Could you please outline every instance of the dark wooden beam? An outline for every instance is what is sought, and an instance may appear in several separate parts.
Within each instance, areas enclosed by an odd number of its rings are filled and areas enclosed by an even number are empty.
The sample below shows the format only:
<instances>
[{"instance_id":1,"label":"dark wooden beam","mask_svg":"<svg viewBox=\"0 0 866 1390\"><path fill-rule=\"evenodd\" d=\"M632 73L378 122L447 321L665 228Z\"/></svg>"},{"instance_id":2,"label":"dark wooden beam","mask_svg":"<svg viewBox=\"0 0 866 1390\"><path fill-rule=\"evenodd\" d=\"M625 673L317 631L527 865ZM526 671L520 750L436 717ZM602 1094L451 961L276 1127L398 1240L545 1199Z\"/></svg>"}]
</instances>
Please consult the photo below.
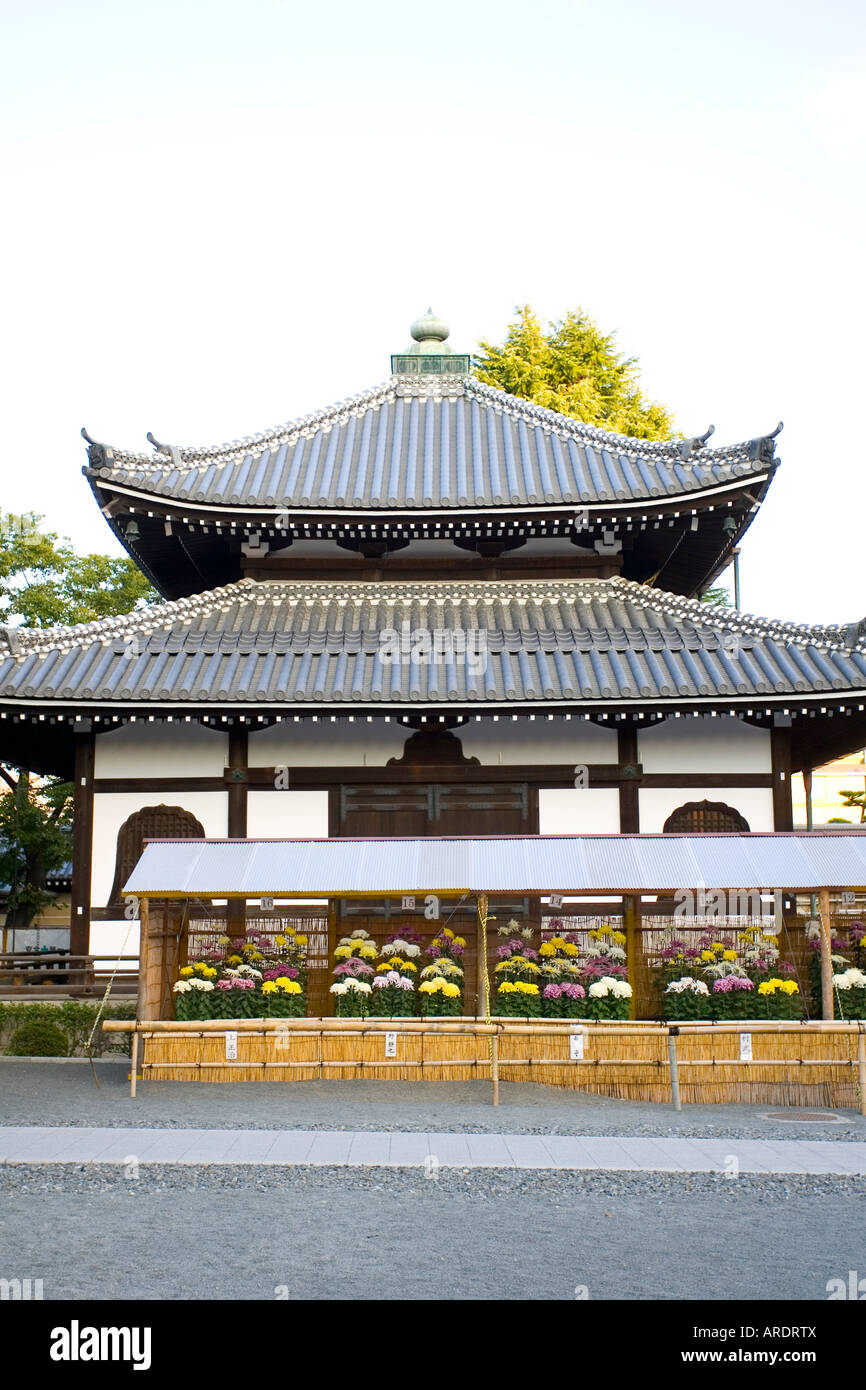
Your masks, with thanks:
<instances>
[{"instance_id":1,"label":"dark wooden beam","mask_svg":"<svg viewBox=\"0 0 866 1390\"><path fill-rule=\"evenodd\" d=\"M73 797L73 876L71 896L70 953L74 955L89 954L92 862L95 740L90 721L86 720L73 731L74 762Z\"/></svg>"},{"instance_id":2,"label":"dark wooden beam","mask_svg":"<svg viewBox=\"0 0 866 1390\"><path fill-rule=\"evenodd\" d=\"M630 719L617 728L618 744L619 776L619 816L621 833L639 833L639 784L640 767L638 761L638 738L636 725ZM590 776L588 785L592 786L593 782Z\"/></svg>"},{"instance_id":3,"label":"dark wooden beam","mask_svg":"<svg viewBox=\"0 0 866 1390\"><path fill-rule=\"evenodd\" d=\"M228 789L228 837L233 838L245 838L247 833L248 787L248 728L244 725L234 724L229 732L228 761L229 765L225 771L225 779ZM273 783L273 772L269 770L270 779Z\"/></svg>"},{"instance_id":4,"label":"dark wooden beam","mask_svg":"<svg viewBox=\"0 0 866 1390\"><path fill-rule=\"evenodd\" d=\"M771 730L771 758L774 831L789 831L793 829L793 814L791 781L792 769L792 758L791 754L792 734L790 720L785 723L777 723Z\"/></svg>"}]
</instances>

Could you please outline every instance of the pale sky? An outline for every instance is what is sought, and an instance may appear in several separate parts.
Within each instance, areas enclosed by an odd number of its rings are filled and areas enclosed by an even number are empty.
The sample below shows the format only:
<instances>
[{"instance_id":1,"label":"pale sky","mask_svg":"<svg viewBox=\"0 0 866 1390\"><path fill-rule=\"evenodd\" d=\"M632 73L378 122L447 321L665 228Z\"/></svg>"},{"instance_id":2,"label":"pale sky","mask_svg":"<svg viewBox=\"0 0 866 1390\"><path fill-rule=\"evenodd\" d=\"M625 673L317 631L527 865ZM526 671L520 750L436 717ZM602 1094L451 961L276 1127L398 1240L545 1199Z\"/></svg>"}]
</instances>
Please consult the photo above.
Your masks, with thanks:
<instances>
[{"instance_id":1,"label":"pale sky","mask_svg":"<svg viewBox=\"0 0 866 1390\"><path fill-rule=\"evenodd\" d=\"M754 612L809 622L851 621L866 614L863 551L866 486L861 407L865 305L863 263L866 142L866 7L851 0L722 0L560 0L439 2L259 0L2 0L2 193L4 451L0 508L39 511L81 550L114 548L79 468L86 460L79 427L116 446L147 450L146 431L174 444L210 444L256 432L377 384L389 375L389 354L406 346L410 321L430 304L450 321L457 350L502 337L515 305L528 300L544 318L581 306L642 362L644 389L670 407L687 435L714 424L719 445L785 427L777 446L783 465L743 549L743 606Z\"/></svg>"}]
</instances>

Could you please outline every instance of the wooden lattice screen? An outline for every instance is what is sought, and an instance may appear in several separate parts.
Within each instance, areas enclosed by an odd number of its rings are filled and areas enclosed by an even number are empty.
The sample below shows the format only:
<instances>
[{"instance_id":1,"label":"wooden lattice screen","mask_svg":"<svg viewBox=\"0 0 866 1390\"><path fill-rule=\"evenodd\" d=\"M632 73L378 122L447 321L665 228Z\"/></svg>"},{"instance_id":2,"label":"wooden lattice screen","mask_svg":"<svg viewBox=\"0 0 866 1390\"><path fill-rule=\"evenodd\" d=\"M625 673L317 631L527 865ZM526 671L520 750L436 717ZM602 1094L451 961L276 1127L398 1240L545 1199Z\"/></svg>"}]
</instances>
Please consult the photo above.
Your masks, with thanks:
<instances>
[{"instance_id":1,"label":"wooden lattice screen","mask_svg":"<svg viewBox=\"0 0 866 1390\"><path fill-rule=\"evenodd\" d=\"M704 800L699 802L689 802L677 808L665 822L663 828L663 832L685 834L704 833L711 834L731 832L747 832L751 829L745 818L734 808L724 803Z\"/></svg>"},{"instance_id":2,"label":"wooden lattice screen","mask_svg":"<svg viewBox=\"0 0 866 1390\"><path fill-rule=\"evenodd\" d=\"M123 899L123 886L130 876L143 851L145 840L154 838L177 839L196 839L205 837L205 832L201 824L193 814L181 807L161 804L156 806L146 807L132 814L123 824L118 832L115 873L108 905L119 905Z\"/></svg>"}]
</instances>

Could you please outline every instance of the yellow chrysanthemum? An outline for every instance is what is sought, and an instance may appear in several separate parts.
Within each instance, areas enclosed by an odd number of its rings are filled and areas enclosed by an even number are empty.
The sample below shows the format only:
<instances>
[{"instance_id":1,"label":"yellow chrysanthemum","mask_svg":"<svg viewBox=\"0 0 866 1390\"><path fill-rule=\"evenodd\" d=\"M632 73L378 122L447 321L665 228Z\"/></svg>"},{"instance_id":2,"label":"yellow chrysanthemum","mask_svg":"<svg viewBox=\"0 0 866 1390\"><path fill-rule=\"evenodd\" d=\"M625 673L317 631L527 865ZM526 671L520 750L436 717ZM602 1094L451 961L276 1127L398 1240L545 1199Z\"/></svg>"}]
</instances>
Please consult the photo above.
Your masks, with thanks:
<instances>
[{"instance_id":1,"label":"yellow chrysanthemum","mask_svg":"<svg viewBox=\"0 0 866 1390\"><path fill-rule=\"evenodd\" d=\"M274 943L279 947L285 946L287 943L287 938L282 935L277 935L274 939Z\"/></svg>"},{"instance_id":2,"label":"yellow chrysanthemum","mask_svg":"<svg viewBox=\"0 0 866 1390\"><path fill-rule=\"evenodd\" d=\"M350 958L352 954L352 946L337 946L334 951L334 957L338 960L342 960Z\"/></svg>"},{"instance_id":3,"label":"yellow chrysanthemum","mask_svg":"<svg viewBox=\"0 0 866 1390\"><path fill-rule=\"evenodd\" d=\"M503 981L498 988L498 993L502 994L515 992L516 988L514 984L508 981Z\"/></svg>"},{"instance_id":4,"label":"yellow chrysanthemum","mask_svg":"<svg viewBox=\"0 0 866 1390\"><path fill-rule=\"evenodd\" d=\"M577 956L579 953L578 947L572 943L564 943L561 949L567 956L572 957Z\"/></svg>"},{"instance_id":5,"label":"yellow chrysanthemum","mask_svg":"<svg viewBox=\"0 0 866 1390\"><path fill-rule=\"evenodd\" d=\"M236 954L228 957L227 963L232 966L234 966L242 964L242 957Z\"/></svg>"},{"instance_id":6,"label":"yellow chrysanthemum","mask_svg":"<svg viewBox=\"0 0 866 1390\"><path fill-rule=\"evenodd\" d=\"M713 950L706 949L701 952L701 959L709 962L713 962L715 958Z\"/></svg>"},{"instance_id":7,"label":"yellow chrysanthemum","mask_svg":"<svg viewBox=\"0 0 866 1390\"><path fill-rule=\"evenodd\" d=\"M308 943L308 939L307 935L299 934L295 937L296 943L299 947L306 947Z\"/></svg>"},{"instance_id":8,"label":"yellow chrysanthemum","mask_svg":"<svg viewBox=\"0 0 866 1390\"><path fill-rule=\"evenodd\" d=\"M278 990L285 994L300 994L302 991L301 985L296 981L285 977L280 977L273 982Z\"/></svg>"},{"instance_id":9,"label":"yellow chrysanthemum","mask_svg":"<svg viewBox=\"0 0 866 1390\"><path fill-rule=\"evenodd\" d=\"M185 966L180 969L179 973L181 977L187 977L193 975L193 967L189 966Z\"/></svg>"},{"instance_id":10,"label":"yellow chrysanthemum","mask_svg":"<svg viewBox=\"0 0 866 1390\"><path fill-rule=\"evenodd\" d=\"M465 948L466 946L466 941L464 937L455 936L453 940L453 944Z\"/></svg>"},{"instance_id":11,"label":"yellow chrysanthemum","mask_svg":"<svg viewBox=\"0 0 866 1390\"><path fill-rule=\"evenodd\" d=\"M544 943L539 949L539 954L544 957L548 958L554 956L556 953L556 949L552 943Z\"/></svg>"},{"instance_id":12,"label":"yellow chrysanthemum","mask_svg":"<svg viewBox=\"0 0 866 1390\"><path fill-rule=\"evenodd\" d=\"M263 994L271 994L276 992L276 983L273 981L265 981L262 985L262 990Z\"/></svg>"},{"instance_id":13,"label":"yellow chrysanthemum","mask_svg":"<svg viewBox=\"0 0 866 1390\"><path fill-rule=\"evenodd\" d=\"M787 980L781 983L781 991L790 996L796 993L799 993L799 986L794 980Z\"/></svg>"},{"instance_id":14,"label":"yellow chrysanthemum","mask_svg":"<svg viewBox=\"0 0 866 1390\"><path fill-rule=\"evenodd\" d=\"M360 948L358 953L360 957L366 960L374 960L377 958L378 954L376 947L370 944L363 944Z\"/></svg>"},{"instance_id":15,"label":"yellow chrysanthemum","mask_svg":"<svg viewBox=\"0 0 866 1390\"><path fill-rule=\"evenodd\" d=\"M445 928L443 931L442 935L448 939L453 941L454 937L454 933L451 929Z\"/></svg>"},{"instance_id":16,"label":"yellow chrysanthemum","mask_svg":"<svg viewBox=\"0 0 866 1390\"><path fill-rule=\"evenodd\" d=\"M518 981L515 986L517 991L523 994L536 995L538 994L538 985L533 983Z\"/></svg>"},{"instance_id":17,"label":"yellow chrysanthemum","mask_svg":"<svg viewBox=\"0 0 866 1390\"><path fill-rule=\"evenodd\" d=\"M728 949L723 952L722 956L723 960L731 962L732 961L736 961L737 957L736 951L732 949Z\"/></svg>"}]
</instances>

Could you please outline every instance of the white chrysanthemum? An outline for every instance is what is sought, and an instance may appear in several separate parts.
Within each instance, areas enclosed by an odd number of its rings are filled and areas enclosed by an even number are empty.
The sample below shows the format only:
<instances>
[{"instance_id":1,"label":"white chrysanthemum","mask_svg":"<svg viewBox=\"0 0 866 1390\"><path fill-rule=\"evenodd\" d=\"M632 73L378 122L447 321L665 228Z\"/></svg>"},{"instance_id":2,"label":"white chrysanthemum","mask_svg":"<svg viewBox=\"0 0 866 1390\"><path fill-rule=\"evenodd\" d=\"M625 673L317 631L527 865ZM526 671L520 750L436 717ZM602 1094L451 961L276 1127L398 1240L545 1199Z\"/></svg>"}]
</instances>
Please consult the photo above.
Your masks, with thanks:
<instances>
[{"instance_id":1,"label":"white chrysanthemum","mask_svg":"<svg viewBox=\"0 0 866 1390\"><path fill-rule=\"evenodd\" d=\"M244 978L262 979L262 972L254 968L247 965L242 965L237 968L237 976Z\"/></svg>"},{"instance_id":2,"label":"white chrysanthemum","mask_svg":"<svg viewBox=\"0 0 866 1390\"><path fill-rule=\"evenodd\" d=\"M371 994L371 985L365 981L360 980L350 977L345 982L348 990L364 994Z\"/></svg>"},{"instance_id":3,"label":"white chrysanthemum","mask_svg":"<svg viewBox=\"0 0 866 1390\"><path fill-rule=\"evenodd\" d=\"M528 926L521 928L520 934L523 939L527 940L531 940L534 934L532 928Z\"/></svg>"},{"instance_id":4,"label":"white chrysanthemum","mask_svg":"<svg viewBox=\"0 0 866 1390\"><path fill-rule=\"evenodd\" d=\"M852 967L843 972L832 976L832 983L835 988L845 990L866 988L866 975L856 968Z\"/></svg>"},{"instance_id":5,"label":"white chrysanthemum","mask_svg":"<svg viewBox=\"0 0 866 1390\"><path fill-rule=\"evenodd\" d=\"M389 956L395 954L403 955L408 949L408 943L398 938L393 941L384 943L381 949L382 956Z\"/></svg>"},{"instance_id":6,"label":"white chrysanthemum","mask_svg":"<svg viewBox=\"0 0 866 1390\"><path fill-rule=\"evenodd\" d=\"M330 992L339 996L345 995L348 991L348 983L343 981L337 981L330 988Z\"/></svg>"},{"instance_id":7,"label":"white chrysanthemum","mask_svg":"<svg viewBox=\"0 0 866 1390\"><path fill-rule=\"evenodd\" d=\"M614 980L612 991L615 997L622 998L630 998L632 994L631 986L625 980ZM698 992L708 993L707 987L697 980L695 984L699 986Z\"/></svg>"},{"instance_id":8,"label":"white chrysanthemum","mask_svg":"<svg viewBox=\"0 0 866 1390\"><path fill-rule=\"evenodd\" d=\"M403 943L403 948L402 953L406 958L411 959L420 955L421 951L420 945L413 943Z\"/></svg>"},{"instance_id":9,"label":"white chrysanthemum","mask_svg":"<svg viewBox=\"0 0 866 1390\"><path fill-rule=\"evenodd\" d=\"M213 991L214 987L213 982L196 978L194 978L189 981L189 988L205 992Z\"/></svg>"},{"instance_id":10,"label":"white chrysanthemum","mask_svg":"<svg viewBox=\"0 0 866 1390\"><path fill-rule=\"evenodd\" d=\"M616 982L612 977L603 977L589 986L589 996L596 998L602 998L606 997L611 993Z\"/></svg>"},{"instance_id":11,"label":"white chrysanthemum","mask_svg":"<svg viewBox=\"0 0 866 1390\"><path fill-rule=\"evenodd\" d=\"M350 939L368 939L370 934L365 929L354 929L350 935Z\"/></svg>"},{"instance_id":12,"label":"white chrysanthemum","mask_svg":"<svg viewBox=\"0 0 866 1390\"><path fill-rule=\"evenodd\" d=\"M624 962L626 959L626 953L624 949L617 945L613 945L608 948L606 953L609 958L618 962Z\"/></svg>"},{"instance_id":13,"label":"white chrysanthemum","mask_svg":"<svg viewBox=\"0 0 866 1390\"><path fill-rule=\"evenodd\" d=\"M184 980L178 980L173 987L173 992L182 993L188 992L191 988L191 982Z\"/></svg>"}]
</instances>

